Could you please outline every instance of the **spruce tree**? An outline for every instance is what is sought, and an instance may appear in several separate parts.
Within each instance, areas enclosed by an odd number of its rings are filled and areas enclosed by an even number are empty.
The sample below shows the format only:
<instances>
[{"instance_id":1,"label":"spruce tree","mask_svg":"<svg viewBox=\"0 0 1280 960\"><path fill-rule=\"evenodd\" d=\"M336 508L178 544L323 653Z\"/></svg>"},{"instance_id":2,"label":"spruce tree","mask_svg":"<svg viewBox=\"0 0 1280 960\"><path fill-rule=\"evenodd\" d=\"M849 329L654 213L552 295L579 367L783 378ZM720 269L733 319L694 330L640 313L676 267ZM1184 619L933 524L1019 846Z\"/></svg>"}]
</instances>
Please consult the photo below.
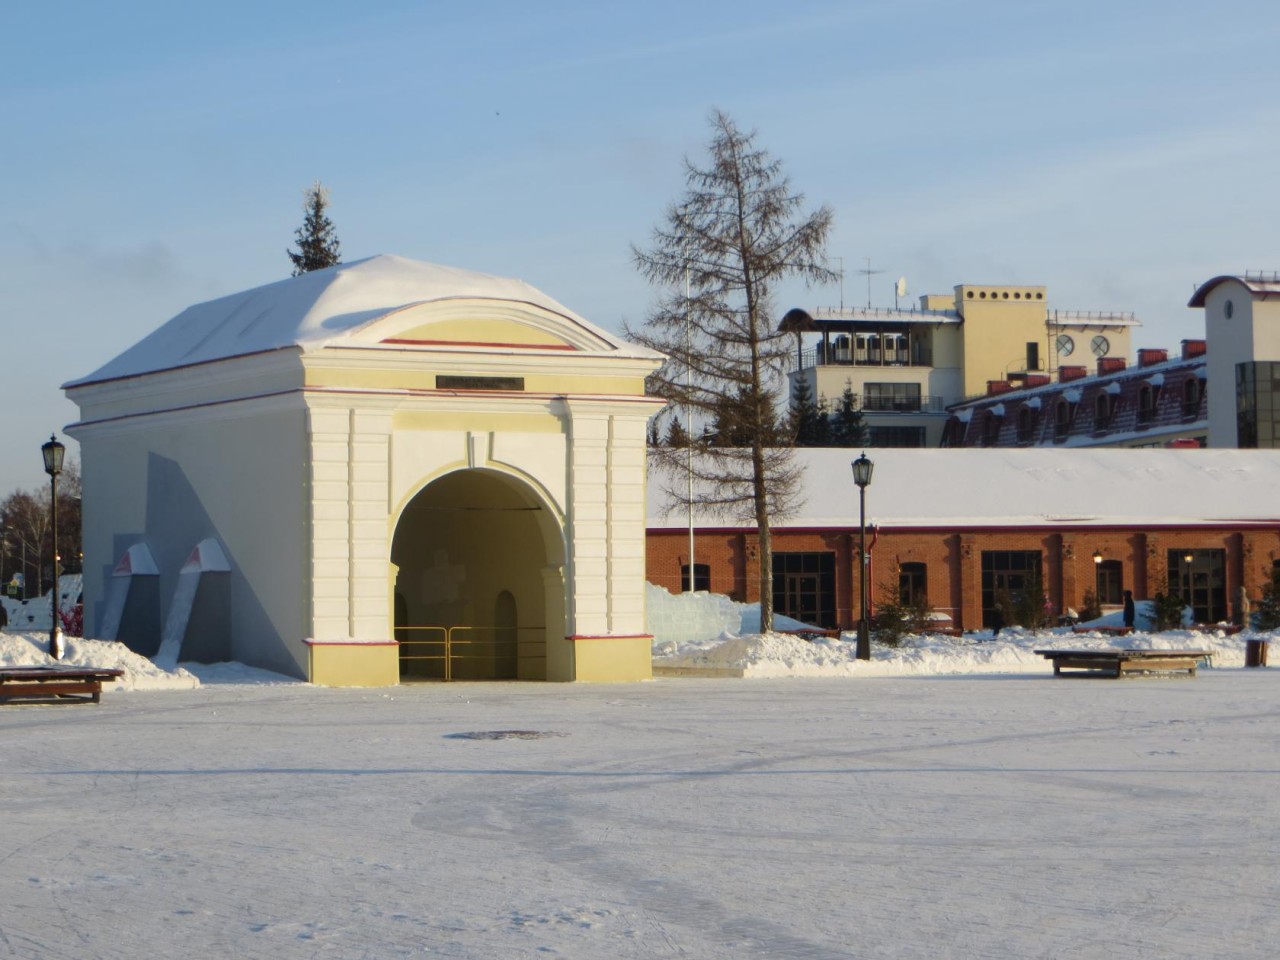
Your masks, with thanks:
<instances>
[{"instance_id":1,"label":"spruce tree","mask_svg":"<svg viewBox=\"0 0 1280 960\"><path fill-rule=\"evenodd\" d=\"M697 481L693 499L705 508L753 522L758 532L757 578L763 633L773 629L771 520L794 509L798 475L789 446L776 446L780 434L769 391L790 362L788 335L775 327L772 291L788 279L827 283L836 275L825 266L824 250L833 215L826 206L806 214L802 195L792 189L778 161L755 143L755 133L743 133L726 114L718 111L711 116L713 134L706 166L685 162L686 192L679 202L669 207L648 248L632 247L637 268L664 293L642 330L626 329L632 339L667 355L668 363L649 379L650 392L718 419L720 431L742 441L743 447L722 442L702 449L691 465L683 458L668 471L662 487L673 502L684 503L689 497L680 471L691 470Z\"/></svg>"},{"instance_id":2,"label":"spruce tree","mask_svg":"<svg viewBox=\"0 0 1280 960\"><path fill-rule=\"evenodd\" d=\"M1280 629L1280 589L1274 581L1268 581L1263 588L1261 598L1255 608L1252 627L1260 631L1272 631ZM1252 625L1245 624L1246 628Z\"/></svg>"},{"instance_id":3,"label":"spruce tree","mask_svg":"<svg viewBox=\"0 0 1280 960\"><path fill-rule=\"evenodd\" d=\"M294 267L293 276L333 266L341 262L339 243L335 229L326 212L330 193L318 180L304 192L304 223L294 232L299 252L287 251Z\"/></svg>"},{"instance_id":4,"label":"spruce tree","mask_svg":"<svg viewBox=\"0 0 1280 960\"><path fill-rule=\"evenodd\" d=\"M867 445L869 433L850 382L846 381L846 386L837 405L831 424L832 446L839 447L861 447Z\"/></svg>"},{"instance_id":5,"label":"spruce tree","mask_svg":"<svg viewBox=\"0 0 1280 960\"><path fill-rule=\"evenodd\" d=\"M826 445L824 434L828 434L829 430L822 429L827 425L826 414L819 407L813 396L806 377L796 377L792 394L790 415L791 429L796 447L817 447Z\"/></svg>"},{"instance_id":6,"label":"spruce tree","mask_svg":"<svg viewBox=\"0 0 1280 960\"><path fill-rule=\"evenodd\" d=\"M677 448L682 449L688 446L690 442L688 434L678 417L673 415L670 422L664 441L665 446L672 448Z\"/></svg>"}]
</instances>

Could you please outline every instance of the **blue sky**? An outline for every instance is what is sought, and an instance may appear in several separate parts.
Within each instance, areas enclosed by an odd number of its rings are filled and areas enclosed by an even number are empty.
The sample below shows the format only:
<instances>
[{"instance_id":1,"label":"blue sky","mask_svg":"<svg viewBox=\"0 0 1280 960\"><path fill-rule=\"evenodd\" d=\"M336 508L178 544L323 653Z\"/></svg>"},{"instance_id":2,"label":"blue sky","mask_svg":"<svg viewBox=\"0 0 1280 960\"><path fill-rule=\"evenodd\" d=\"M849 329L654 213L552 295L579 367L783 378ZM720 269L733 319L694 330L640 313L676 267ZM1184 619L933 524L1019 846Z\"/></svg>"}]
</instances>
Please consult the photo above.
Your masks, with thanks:
<instances>
[{"instance_id":1,"label":"blue sky","mask_svg":"<svg viewBox=\"0 0 1280 960\"><path fill-rule=\"evenodd\" d=\"M871 257L874 304L891 305L893 279L906 276L910 299L964 282L1044 283L1056 308L1135 311L1143 324L1136 345L1171 346L1202 331L1200 315L1185 306L1195 284L1219 273L1280 268L1269 189L1280 152L1279 18L1262 2L942 2L466 3L84 3L51 1L6 11L0 37L0 294L9 416L0 421L0 492L44 482L38 445L77 416L58 384L90 372L189 304L285 277L304 187L318 178L328 186L345 260L385 252L523 278L608 329L643 320L651 295L630 264L629 243L642 242L681 188L681 157L701 158L713 106L755 130L812 205L830 204L837 222L828 254L844 259L846 304L866 302L866 279L854 273ZM835 305L839 289L786 289L777 307Z\"/></svg>"}]
</instances>

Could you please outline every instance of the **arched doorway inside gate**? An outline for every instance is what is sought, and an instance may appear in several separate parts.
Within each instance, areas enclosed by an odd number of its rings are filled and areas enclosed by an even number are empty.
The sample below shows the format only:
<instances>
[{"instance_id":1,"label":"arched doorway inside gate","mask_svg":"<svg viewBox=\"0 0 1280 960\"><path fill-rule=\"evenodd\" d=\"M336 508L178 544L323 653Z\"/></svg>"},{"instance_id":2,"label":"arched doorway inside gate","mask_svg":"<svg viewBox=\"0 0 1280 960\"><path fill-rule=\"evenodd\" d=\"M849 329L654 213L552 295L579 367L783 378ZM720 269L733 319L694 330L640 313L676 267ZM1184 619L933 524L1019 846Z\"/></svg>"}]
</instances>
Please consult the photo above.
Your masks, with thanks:
<instances>
[{"instance_id":1,"label":"arched doorway inside gate","mask_svg":"<svg viewBox=\"0 0 1280 960\"><path fill-rule=\"evenodd\" d=\"M466 469L447 474L424 487L406 506L397 523L392 541L391 560L396 570L393 605L396 638L400 641L400 680L547 679L547 627L562 634L563 616L559 570L564 558L560 525L542 500L528 484L504 474L486 469Z\"/></svg>"}]
</instances>

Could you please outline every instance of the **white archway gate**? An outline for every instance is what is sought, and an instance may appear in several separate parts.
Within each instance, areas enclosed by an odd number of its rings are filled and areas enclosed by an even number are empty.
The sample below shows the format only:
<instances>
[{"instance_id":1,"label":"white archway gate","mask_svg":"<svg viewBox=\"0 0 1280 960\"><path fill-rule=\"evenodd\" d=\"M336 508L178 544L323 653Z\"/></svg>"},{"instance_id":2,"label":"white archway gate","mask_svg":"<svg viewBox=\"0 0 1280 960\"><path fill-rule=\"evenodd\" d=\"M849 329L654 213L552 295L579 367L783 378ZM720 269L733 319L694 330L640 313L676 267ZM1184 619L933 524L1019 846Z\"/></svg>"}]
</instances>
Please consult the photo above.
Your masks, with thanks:
<instances>
[{"instance_id":1,"label":"white archway gate","mask_svg":"<svg viewBox=\"0 0 1280 960\"><path fill-rule=\"evenodd\" d=\"M546 572L563 564L563 545L558 525L534 490L525 482L493 470L463 469L440 476L416 494L401 513L392 539L393 603L401 680L546 680L549 636L560 639L566 635L562 605L548 589L562 590L558 578L549 583Z\"/></svg>"}]
</instances>

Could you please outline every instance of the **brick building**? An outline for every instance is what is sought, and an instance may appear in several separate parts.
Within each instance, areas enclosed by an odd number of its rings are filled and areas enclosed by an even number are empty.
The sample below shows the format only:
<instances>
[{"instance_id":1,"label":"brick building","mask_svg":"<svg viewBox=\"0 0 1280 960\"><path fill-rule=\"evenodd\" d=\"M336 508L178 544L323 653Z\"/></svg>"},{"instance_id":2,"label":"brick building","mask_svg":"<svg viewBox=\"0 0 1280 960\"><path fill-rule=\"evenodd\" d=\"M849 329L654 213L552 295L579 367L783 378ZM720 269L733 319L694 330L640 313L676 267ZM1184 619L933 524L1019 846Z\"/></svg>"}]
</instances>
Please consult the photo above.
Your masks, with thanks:
<instances>
[{"instance_id":1,"label":"brick building","mask_svg":"<svg viewBox=\"0 0 1280 960\"><path fill-rule=\"evenodd\" d=\"M1240 584L1256 602L1263 585L1280 571L1280 510L1273 493L1280 481L1280 452L1231 450L1031 449L997 450L874 450L875 470L867 495L869 606L895 584L927 597L933 609L967 631L990 625L996 598L1002 591L1019 592L1038 576L1054 613L1081 608L1086 590L1095 590L1105 606L1119 606L1125 589L1141 601L1169 588L1182 595L1199 623L1229 620ZM858 497L849 466L855 450L813 449L795 451L804 464L804 503L797 515L774 525L773 591L776 611L824 627L851 629L857 619ZM694 517L694 586L748 602L760 599L755 577L758 539L752 527ZM687 581L690 534L683 509L665 513L664 477L651 475L646 569L648 581L678 593Z\"/></svg>"}]
</instances>

